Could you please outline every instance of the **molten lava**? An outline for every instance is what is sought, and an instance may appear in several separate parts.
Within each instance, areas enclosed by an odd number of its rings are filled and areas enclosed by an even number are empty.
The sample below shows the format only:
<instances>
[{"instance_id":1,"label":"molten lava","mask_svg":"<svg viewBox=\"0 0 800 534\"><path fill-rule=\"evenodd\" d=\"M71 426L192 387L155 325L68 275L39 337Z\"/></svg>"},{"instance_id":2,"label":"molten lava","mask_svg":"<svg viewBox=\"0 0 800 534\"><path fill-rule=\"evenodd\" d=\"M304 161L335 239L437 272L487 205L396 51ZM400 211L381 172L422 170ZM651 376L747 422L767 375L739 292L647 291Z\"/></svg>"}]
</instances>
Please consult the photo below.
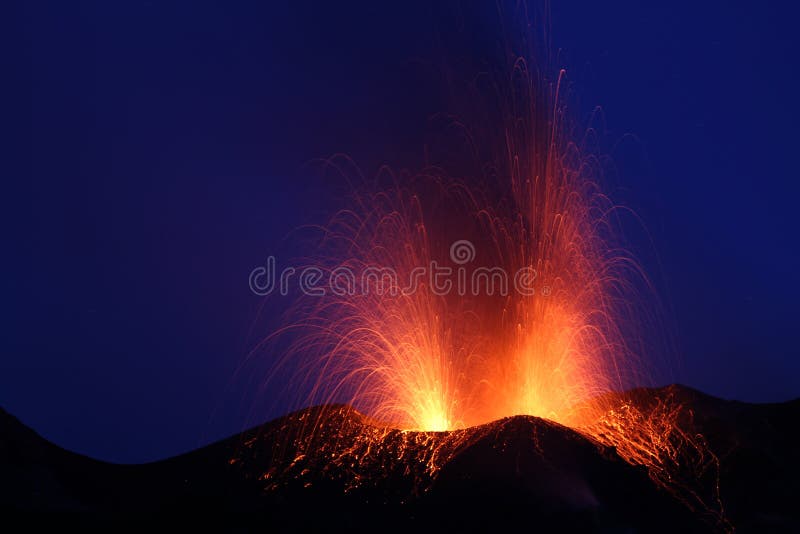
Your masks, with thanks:
<instances>
[{"instance_id":1,"label":"molten lava","mask_svg":"<svg viewBox=\"0 0 800 534\"><path fill-rule=\"evenodd\" d=\"M594 145L592 130L576 137L562 93L564 73L549 81L529 71L524 60L514 59L507 84L497 83L474 107L490 111L479 130L462 132L466 145L479 147L473 171L453 176L442 163L414 175L397 175L384 168L373 181L364 180L349 158L338 156L326 161L325 171L357 183L350 208L337 213L321 230L317 254L308 262L318 268L329 285L326 295L304 297L294 310L293 342L279 365L295 371L288 387L305 393L299 405L345 403L393 429L437 432L464 429L516 415L533 415L561 423L615 450L627 462L647 466L654 480L678 493L676 471L691 450L699 471L712 470L715 459L698 439L677 425L680 406L668 402L644 414L620 397L608 394L639 385L648 372L638 353L638 325L650 317L640 293L650 287L646 276L618 238L617 207L602 191L602 159ZM698 508L721 510L710 498L693 494L684 501ZM359 441L368 452L374 440ZM435 452L428 467L436 472Z\"/></svg>"},{"instance_id":2,"label":"molten lava","mask_svg":"<svg viewBox=\"0 0 800 534\"><path fill-rule=\"evenodd\" d=\"M404 429L440 431L477 425L512 415L535 415L576 427L596 421L602 411L586 403L603 393L627 387L641 366L627 344L623 327L635 322L635 288L646 283L632 258L614 240L612 217L616 208L600 190L595 156L569 139L558 94L562 72L546 105L532 101L532 90L516 95L515 109L527 109L526 114L500 114L505 127L489 179L452 178L436 168L417 175L397 177L385 169L375 182L355 192L352 208L337 214L325 227L315 262L332 286L324 296L307 298L297 312L304 317L296 326L304 331L289 351L291 361L302 361L298 383L311 385L310 404L346 402L370 416ZM347 178L357 174L345 157L328 160L328 169ZM517 78L531 80L522 63L515 64ZM527 285L520 287L519 273L528 275ZM437 268L449 276L435 279ZM459 252L457 243L470 248Z\"/></svg>"}]
</instances>

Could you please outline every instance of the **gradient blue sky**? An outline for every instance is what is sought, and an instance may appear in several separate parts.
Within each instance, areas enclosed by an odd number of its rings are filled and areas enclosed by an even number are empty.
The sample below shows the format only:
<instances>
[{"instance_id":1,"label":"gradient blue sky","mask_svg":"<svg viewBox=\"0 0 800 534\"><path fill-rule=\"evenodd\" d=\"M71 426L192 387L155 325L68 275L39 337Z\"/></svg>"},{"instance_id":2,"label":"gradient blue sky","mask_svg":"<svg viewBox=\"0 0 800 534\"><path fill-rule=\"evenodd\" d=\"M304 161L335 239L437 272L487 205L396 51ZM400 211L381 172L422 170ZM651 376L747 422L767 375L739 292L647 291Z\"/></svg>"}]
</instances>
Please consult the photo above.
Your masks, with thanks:
<instances>
[{"instance_id":1,"label":"gradient blue sky","mask_svg":"<svg viewBox=\"0 0 800 534\"><path fill-rule=\"evenodd\" d=\"M305 161L346 151L367 170L385 162L406 167L420 163L425 121L444 106L416 61L434 51L434 23L424 1L384 8L370 3L333 8L316 2L283 9L259 2L235 7L219 2L31 3L19 8L9 77L12 111L11 170L4 180L5 245L3 286L6 305L0 367L0 404L46 437L67 448L112 461L144 461L182 452L272 416L270 409L253 404L250 380L231 382L235 370L260 332L251 332L260 301L248 291L247 276L298 225L318 221L331 207L330 194L303 171ZM673 313L680 361L671 378L725 398L773 402L800 396L800 363L797 358L798 244L798 51L797 13L793 3L697 2L589 2L560 0L553 5L552 40L568 72L583 113L602 105L626 200L645 220L660 260L651 264Z\"/></svg>"}]
</instances>

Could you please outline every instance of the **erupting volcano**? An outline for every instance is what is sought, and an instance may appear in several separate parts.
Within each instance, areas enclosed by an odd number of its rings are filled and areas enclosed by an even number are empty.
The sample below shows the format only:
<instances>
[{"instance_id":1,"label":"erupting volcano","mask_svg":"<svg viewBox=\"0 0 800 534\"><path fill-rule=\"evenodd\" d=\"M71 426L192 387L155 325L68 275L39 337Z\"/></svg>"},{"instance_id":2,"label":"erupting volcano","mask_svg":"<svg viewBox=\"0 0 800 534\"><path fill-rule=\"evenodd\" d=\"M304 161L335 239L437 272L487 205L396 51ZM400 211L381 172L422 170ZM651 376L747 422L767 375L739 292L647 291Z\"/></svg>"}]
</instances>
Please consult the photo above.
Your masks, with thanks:
<instances>
[{"instance_id":1,"label":"erupting volcano","mask_svg":"<svg viewBox=\"0 0 800 534\"><path fill-rule=\"evenodd\" d=\"M643 327L658 320L655 290L621 237L619 216L626 211L603 193L605 159L598 149L594 126L578 129L569 114L564 70L550 78L530 65L530 58L508 54L505 67L470 85L463 114L435 117L443 147L427 146L429 166L415 173L382 169L374 179L366 179L350 158L335 155L320 166L327 176L352 183L351 205L318 229L317 254L304 260L327 285L305 295L292 311L293 321L263 343L261 351L277 338L288 335L292 341L274 370L285 382L286 396L300 397L298 407L343 403L366 415L383 432L366 434L342 449L315 442L314 432L330 426L328 409L306 416L303 457L314 452L310 442L329 450L329 461L337 466L386 447L406 456L406 447L384 441L391 430L422 432L431 450L423 455L426 474L433 480L451 455L483 435L479 426L514 416L534 416L567 426L592 441L612 448L628 463L646 467L652 480L692 509L709 515L716 527L726 523L716 484L717 459L693 428L691 417L671 394L648 400L645 408L622 391L645 385L654 363L644 354ZM359 475L351 481L355 487L364 481ZM269 478L284 479L273 469ZM448 431L440 437L423 433Z\"/></svg>"},{"instance_id":2,"label":"erupting volcano","mask_svg":"<svg viewBox=\"0 0 800 534\"><path fill-rule=\"evenodd\" d=\"M86 373L133 374L97 390L133 392L125 403L163 408L140 381L162 375L139 363L138 354L173 352L172 340L214 323L221 335L180 347L208 346L228 360L229 394L241 403L233 410L220 400L213 417L239 423L216 436L244 429L243 404L260 424L229 438L176 457L145 464L117 466L53 446L0 408L0 512L40 528L207 527L218 521L221 530L474 531L508 531L524 525L548 531L695 532L780 528L800 532L800 471L796 457L800 401L760 405L718 399L672 382L673 333L653 250L645 250L630 234L649 240L646 221L623 199L600 109L582 112L560 54L550 45L549 2L534 14L524 2L498 2L491 14L459 4L432 23L430 43L412 33L424 96L399 103L426 111L393 132L398 117L359 154L317 139L356 129L336 114L317 117L324 107L373 98L370 68L383 25L377 23L337 55L343 65L319 67L332 80L305 79L300 71L327 62L293 50L305 30L349 34L374 8L318 22L302 10L290 12L300 28L265 46L259 21L252 50L269 49L268 84L275 92L269 113L271 150L291 152L289 139L302 133L286 165L324 155L298 172L316 187L295 186L303 204L276 210L287 181L274 167L266 193L273 206L242 218L219 242L266 221L284 224L272 238L296 227L286 240L292 253L252 270L242 310L256 325L236 353L228 346L236 327L215 323L233 299L207 302L206 322L188 322L180 290L170 286L163 297L185 330L139 320L157 305L137 296L137 308L112 322L105 291L84 297L83 287L64 293L63 311L73 321L36 345L25 328L8 352L32 345L62 351L65 338L102 353ZM205 237L184 241L186 212L208 218L220 176L262 176L227 164L207 183L192 181L189 188L155 186L167 214L130 240L158 251L137 266L170 265L181 246L188 257ZM206 74L217 63L259 78L244 60L252 49L239 43L238 28L213 46L235 43L225 54L214 52L196 79L183 79L174 93L205 83L221 94L227 74ZM290 95L283 82L295 75L305 87L336 80L341 84L312 93L322 102L312 107L301 90L296 105L320 131L305 132L282 107ZM211 397L206 379L223 367L171 361ZM232 258L246 247L208 247L220 272L244 273ZM164 412L181 418L197 400L171 388ZM89 267L67 273L100 285L113 279L89 253ZM35 210L34 237L54 233L39 217L61 212L49 197ZM178 61L157 65L154 56L131 65L169 78ZM140 102L156 93L131 84L121 101ZM197 188L196 213L172 209ZM133 330L153 343L117 349ZM230 182L239 203L253 184L245 178ZM90 239L97 223L87 215L74 234ZM136 225L117 217L116 205L99 210L127 231ZM214 125L227 133L232 118L248 114L223 111ZM322 196L329 202L306 220L297 215ZM174 160L150 160L160 171L186 156L175 143ZM212 31L204 27L180 36L178 50L196 52L182 40ZM133 191L103 185L94 189L125 198ZM43 282L30 274L20 284L22 294ZM73 250L73 227L67 225L62 250ZM387 108L408 88L391 86ZM134 133L138 117L126 107L124 115ZM226 26L238 7L208 26ZM225 153L239 163L238 138ZM402 77L388 67L379 71L390 82ZM156 430L136 444L150 450ZM371 131L350 132L353 140L374 137ZM105 369L109 353L125 363ZM39 249L26 237L23 255ZM222 215L203 228L214 234ZM20 315L39 307L32 297ZM369 103L363 115L374 115L379 106ZM142 52L126 43L123 56ZM99 101L105 85L90 86ZM96 169L124 168L115 160ZM343 68L357 51L359 65ZM98 423L103 439L116 435ZM184 275L175 286L199 281ZM197 352L174 350L182 359ZM129 80L115 70L111 80Z\"/></svg>"},{"instance_id":3,"label":"erupting volcano","mask_svg":"<svg viewBox=\"0 0 800 534\"><path fill-rule=\"evenodd\" d=\"M533 79L523 60L516 61L509 76L510 93L493 96L511 101L497 113L498 131L489 131L494 138L469 141L495 143L489 165L474 164L483 175L455 179L439 167L432 167L415 176L396 176L387 170L355 193L352 208L340 212L324 229L318 247L325 252L313 260L331 286L326 294L307 299L295 311L302 319L289 328L304 331L282 364L300 362L301 375L289 385L314 383L310 403L345 401L375 418L405 429L442 431L466 427L513 415L536 415L576 427L594 420L597 396L633 385L647 372L632 346L636 323L649 314L637 292L649 284L633 257L620 245L614 231L616 207L600 190L600 157L591 151L591 131L579 142L573 141L559 93L563 71L554 82ZM336 157L326 162L328 170L348 177L359 173L345 157Z\"/></svg>"}]
</instances>

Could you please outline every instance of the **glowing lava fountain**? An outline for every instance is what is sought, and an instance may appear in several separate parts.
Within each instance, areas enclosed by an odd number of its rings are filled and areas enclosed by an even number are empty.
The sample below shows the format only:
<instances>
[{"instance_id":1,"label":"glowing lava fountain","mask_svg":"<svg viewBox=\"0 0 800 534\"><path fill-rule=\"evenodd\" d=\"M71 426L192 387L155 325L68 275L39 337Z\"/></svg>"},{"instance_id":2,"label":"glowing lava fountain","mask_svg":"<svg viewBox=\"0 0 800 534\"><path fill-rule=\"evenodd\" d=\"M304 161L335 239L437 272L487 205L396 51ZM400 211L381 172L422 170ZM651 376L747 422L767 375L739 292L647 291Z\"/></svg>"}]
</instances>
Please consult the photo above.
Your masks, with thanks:
<instances>
[{"instance_id":1,"label":"glowing lava fountain","mask_svg":"<svg viewBox=\"0 0 800 534\"><path fill-rule=\"evenodd\" d=\"M564 72L551 82L535 79L521 59L513 63L506 93L491 93L494 128L482 128L486 141L462 130L470 143L488 145L490 165L474 164L480 173L454 178L439 165L414 175L397 175L384 168L372 182L364 179L349 159L340 155L324 162L326 171L357 182L351 207L338 213L321 231L317 255L309 260L325 283L320 293L304 297L294 312L301 318L289 328L297 333L283 363L297 366L291 387L309 393L303 404L346 402L374 418L403 429L442 431L476 425L511 415L536 415L578 428L594 422L606 409L596 403L603 393L636 384L641 367L625 332L646 312L636 305L638 289L648 284L633 258L615 241L614 206L600 189L601 165L591 146L591 131L575 143L560 93Z\"/></svg>"},{"instance_id":2,"label":"glowing lava fountain","mask_svg":"<svg viewBox=\"0 0 800 534\"><path fill-rule=\"evenodd\" d=\"M563 70L550 79L507 50L499 70L471 80L457 115L435 117L443 147L426 146L427 168L414 174L382 168L373 179L366 179L349 157L337 155L323 162L323 173L351 184L351 204L318 229L314 256L305 259L316 284L291 311L291 323L266 340L284 339L271 385L280 379L298 406L345 403L378 422L376 427L432 432L460 430L515 415L534 415L571 427L596 443L612 447L626 462L646 466L652 478L692 508L712 513L718 522L724 522L716 481L706 493L693 489L693 479L715 478L717 459L691 429L691 418L673 398L660 398L644 410L622 391L647 384L651 371L642 359L646 326L658 322L658 301L646 275L621 241L619 215L626 212L602 192L605 162L594 127L579 129L569 119ZM377 435L363 438L365 451L381 446ZM469 431L444 433L443 440L464 440ZM309 437L326 422L309 420ZM427 467L434 474L442 462L432 459Z\"/></svg>"}]
</instances>

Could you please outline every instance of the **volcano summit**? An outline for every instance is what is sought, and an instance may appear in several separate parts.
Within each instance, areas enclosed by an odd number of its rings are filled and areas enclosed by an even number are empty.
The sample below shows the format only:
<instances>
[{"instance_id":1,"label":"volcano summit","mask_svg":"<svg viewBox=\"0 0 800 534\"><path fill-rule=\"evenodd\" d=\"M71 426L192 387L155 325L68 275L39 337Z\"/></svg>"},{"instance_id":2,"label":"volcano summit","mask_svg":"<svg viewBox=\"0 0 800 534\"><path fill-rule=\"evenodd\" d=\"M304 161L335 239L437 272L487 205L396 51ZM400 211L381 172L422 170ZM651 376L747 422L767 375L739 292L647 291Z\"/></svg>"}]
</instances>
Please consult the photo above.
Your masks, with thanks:
<instances>
[{"instance_id":1,"label":"volcano summit","mask_svg":"<svg viewBox=\"0 0 800 534\"><path fill-rule=\"evenodd\" d=\"M81 526L86 528L219 526L227 530L266 528L282 531L333 526L347 531L400 530L485 530L529 525L546 530L591 531L715 531L776 529L790 531L800 526L795 500L800 491L796 450L800 401L761 405L719 400L679 385L660 389L636 390L619 397L645 413L667 397L681 401L684 426L691 417L694 433L702 436L718 467L691 481L682 471L699 460L688 453L674 459L674 487L664 486L649 468L626 461L615 448L560 424L529 416L515 416L476 427L446 432L413 432L385 428L345 405L325 406L299 411L187 454L144 465L111 465L72 453L47 442L7 413L1 414L0 461L4 474L0 488L5 518L14 517L33 527ZM696 502L708 502L707 510L697 506Z\"/></svg>"}]
</instances>

